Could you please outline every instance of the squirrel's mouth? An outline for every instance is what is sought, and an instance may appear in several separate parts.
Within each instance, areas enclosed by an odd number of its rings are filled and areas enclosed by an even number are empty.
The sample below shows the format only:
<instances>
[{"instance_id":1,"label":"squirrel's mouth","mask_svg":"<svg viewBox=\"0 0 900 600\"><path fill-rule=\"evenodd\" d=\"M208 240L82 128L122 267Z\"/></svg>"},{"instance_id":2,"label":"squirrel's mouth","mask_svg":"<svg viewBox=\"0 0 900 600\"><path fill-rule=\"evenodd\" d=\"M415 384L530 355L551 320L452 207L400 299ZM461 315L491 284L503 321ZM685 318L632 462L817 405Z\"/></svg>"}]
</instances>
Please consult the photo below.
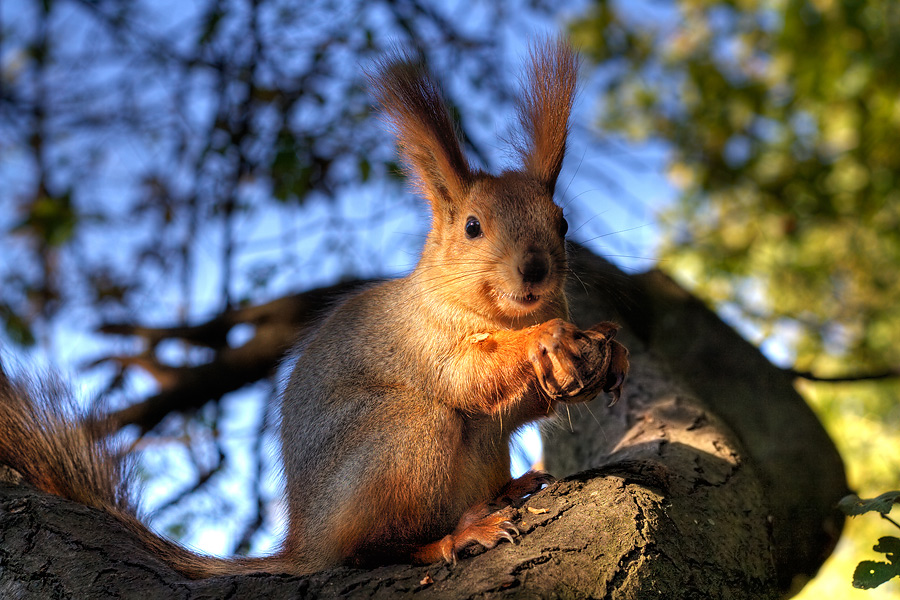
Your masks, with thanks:
<instances>
[{"instance_id":1,"label":"squirrel's mouth","mask_svg":"<svg viewBox=\"0 0 900 600\"><path fill-rule=\"evenodd\" d=\"M519 294L508 292L502 292L495 290L496 295L498 299L498 303L505 312L520 316L533 312L543 304L543 300L542 296L529 292L530 293Z\"/></svg>"},{"instance_id":2,"label":"squirrel's mouth","mask_svg":"<svg viewBox=\"0 0 900 600\"><path fill-rule=\"evenodd\" d=\"M520 297L515 295L514 299L516 302L524 306L529 307L534 306L540 303L540 296L533 294L529 293L525 295Z\"/></svg>"}]
</instances>

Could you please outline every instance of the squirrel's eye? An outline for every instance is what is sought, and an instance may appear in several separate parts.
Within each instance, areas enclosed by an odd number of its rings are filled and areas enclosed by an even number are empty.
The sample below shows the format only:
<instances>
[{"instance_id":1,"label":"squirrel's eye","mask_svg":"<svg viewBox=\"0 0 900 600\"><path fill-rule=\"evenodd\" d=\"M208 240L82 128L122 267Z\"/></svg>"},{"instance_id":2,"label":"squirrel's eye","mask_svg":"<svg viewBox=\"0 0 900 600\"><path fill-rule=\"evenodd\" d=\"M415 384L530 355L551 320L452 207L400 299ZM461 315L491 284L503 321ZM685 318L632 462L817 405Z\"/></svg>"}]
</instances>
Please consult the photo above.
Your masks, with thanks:
<instances>
[{"instance_id":1,"label":"squirrel's eye","mask_svg":"<svg viewBox=\"0 0 900 600\"><path fill-rule=\"evenodd\" d=\"M568 230L569 225L566 219L562 217L559 227L559 232L560 236L565 236Z\"/></svg>"},{"instance_id":2,"label":"squirrel's eye","mask_svg":"<svg viewBox=\"0 0 900 600\"><path fill-rule=\"evenodd\" d=\"M468 238L472 239L476 238L480 236L482 232L480 223L478 219L474 217L469 217L465 225L465 232Z\"/></svg>"}]
</instances>

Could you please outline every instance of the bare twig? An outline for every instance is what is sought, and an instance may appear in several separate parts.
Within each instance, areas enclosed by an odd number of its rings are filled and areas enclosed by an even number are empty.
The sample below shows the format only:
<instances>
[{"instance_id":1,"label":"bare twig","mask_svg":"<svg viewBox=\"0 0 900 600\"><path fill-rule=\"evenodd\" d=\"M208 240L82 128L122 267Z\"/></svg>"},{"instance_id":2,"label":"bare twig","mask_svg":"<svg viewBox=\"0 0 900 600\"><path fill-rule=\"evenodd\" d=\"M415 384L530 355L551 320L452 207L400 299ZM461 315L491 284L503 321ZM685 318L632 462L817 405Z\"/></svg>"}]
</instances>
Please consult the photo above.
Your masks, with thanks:
<instances>
[{"instance_id":1,"label":"bare twig","mask_svg":"<svg viewBox=\"0 0 900 600\"><path fill-rule=\"evenodd\" d=\"M866 373L858 373L835 376L819 376L809 371L804 371L792 369L785 369L785 371L792 376L810 381L829 383L845 383L854 382L875 381L900 378L900 369L888 369Z\"/></svg>"}]
</instances>

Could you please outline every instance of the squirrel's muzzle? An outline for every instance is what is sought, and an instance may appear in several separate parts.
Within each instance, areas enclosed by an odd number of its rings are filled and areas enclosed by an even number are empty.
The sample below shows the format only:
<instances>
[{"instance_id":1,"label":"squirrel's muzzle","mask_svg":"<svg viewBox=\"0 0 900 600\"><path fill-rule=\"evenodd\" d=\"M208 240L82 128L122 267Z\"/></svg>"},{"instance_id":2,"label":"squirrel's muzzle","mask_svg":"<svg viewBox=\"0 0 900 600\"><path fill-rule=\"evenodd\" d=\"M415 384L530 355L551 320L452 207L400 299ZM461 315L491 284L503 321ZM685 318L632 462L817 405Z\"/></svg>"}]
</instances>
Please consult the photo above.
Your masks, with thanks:
<instances>
[{"instance_id":1,"label":"squirrel's muzzle","mask_svg":"<svg viewBox=\"0 0 900 600\"><path fill-rule=\"evenodd\" d=\"M539 284L543 282L549 273L549 256L544 252L539 252L529 251L524 257L518 268L518 270L522 278L523 283L530 284Z\"/></svg>"}]
</instances>

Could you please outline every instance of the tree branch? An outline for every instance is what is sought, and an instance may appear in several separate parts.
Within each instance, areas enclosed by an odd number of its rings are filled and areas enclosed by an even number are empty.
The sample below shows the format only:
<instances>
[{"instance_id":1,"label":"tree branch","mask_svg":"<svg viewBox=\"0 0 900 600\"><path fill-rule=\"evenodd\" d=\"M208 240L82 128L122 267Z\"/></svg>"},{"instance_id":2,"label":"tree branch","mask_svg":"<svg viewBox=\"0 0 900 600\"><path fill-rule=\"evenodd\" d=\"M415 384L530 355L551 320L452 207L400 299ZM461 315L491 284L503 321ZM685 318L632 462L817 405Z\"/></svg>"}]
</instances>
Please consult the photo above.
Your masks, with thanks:
<instances>
[{"instance_id":1,"label":"tree branch","mask_svg":"<svg viewBox=\"0 0 900 600\"><path fill-rule=\"evenodd\" d=\"M215 350L215 356L207 363L189 367L172 367L155 362L159 370L165 373L166 386L158 394L108 415L109 426L115 431L127 425L138 425L143 432L152 429L169 413L189 411L270 375L303 331L312 324L323 308L364 283L359 281L349 281L272 301L262 305L232 310L198 325L158 328L113 324L104 325L100 331L138 335L152 348L165 339L179 339ZM227 332L237 324L250 324L255 328L253 337L239 348L227 347ZM145 356L144 361L156 360Z\"/></svg>"},{"instance_id":2,"label":"tree branch","mask_svg":"<svg viewBox=\"0 0 900 600\"><path fill-rule=\"evenodd\" d=\"M757 348L745 340L700 301L659 270L630 277L591 253L578 249L573 266L587 289L597 291L586 295L573 286L570 301L573 313L588 321L615 311L622 315L623 333L630 332L639 340L622 342L630 348L646 344L672 374L735 432L745 450L744 456L755 465L771 513L779 586L785 591L796 589L814 576L839 539L844 519L835 506L848 491L842 459L818 419L793 386L793 378L771 364ZM602 431L580 439L596 442L598 455L609 450ZM585 468L587 462L554 466L548 453L548 465L565 473Z\"/></svg>"},{"instance_id":3,"label":"tree branch","mask_svg":"<svg viewBox=\"0 0 900 600\"><path fill-rule=\"evenodd\" d=\"M783 371L793 377L815 382L834 383L846 383L883 380L900 378L900 369L888 369L867 373L860 373L835 376L819 376L809 371L796 370L788 368Z\"/></svg>"}]
</instances>

